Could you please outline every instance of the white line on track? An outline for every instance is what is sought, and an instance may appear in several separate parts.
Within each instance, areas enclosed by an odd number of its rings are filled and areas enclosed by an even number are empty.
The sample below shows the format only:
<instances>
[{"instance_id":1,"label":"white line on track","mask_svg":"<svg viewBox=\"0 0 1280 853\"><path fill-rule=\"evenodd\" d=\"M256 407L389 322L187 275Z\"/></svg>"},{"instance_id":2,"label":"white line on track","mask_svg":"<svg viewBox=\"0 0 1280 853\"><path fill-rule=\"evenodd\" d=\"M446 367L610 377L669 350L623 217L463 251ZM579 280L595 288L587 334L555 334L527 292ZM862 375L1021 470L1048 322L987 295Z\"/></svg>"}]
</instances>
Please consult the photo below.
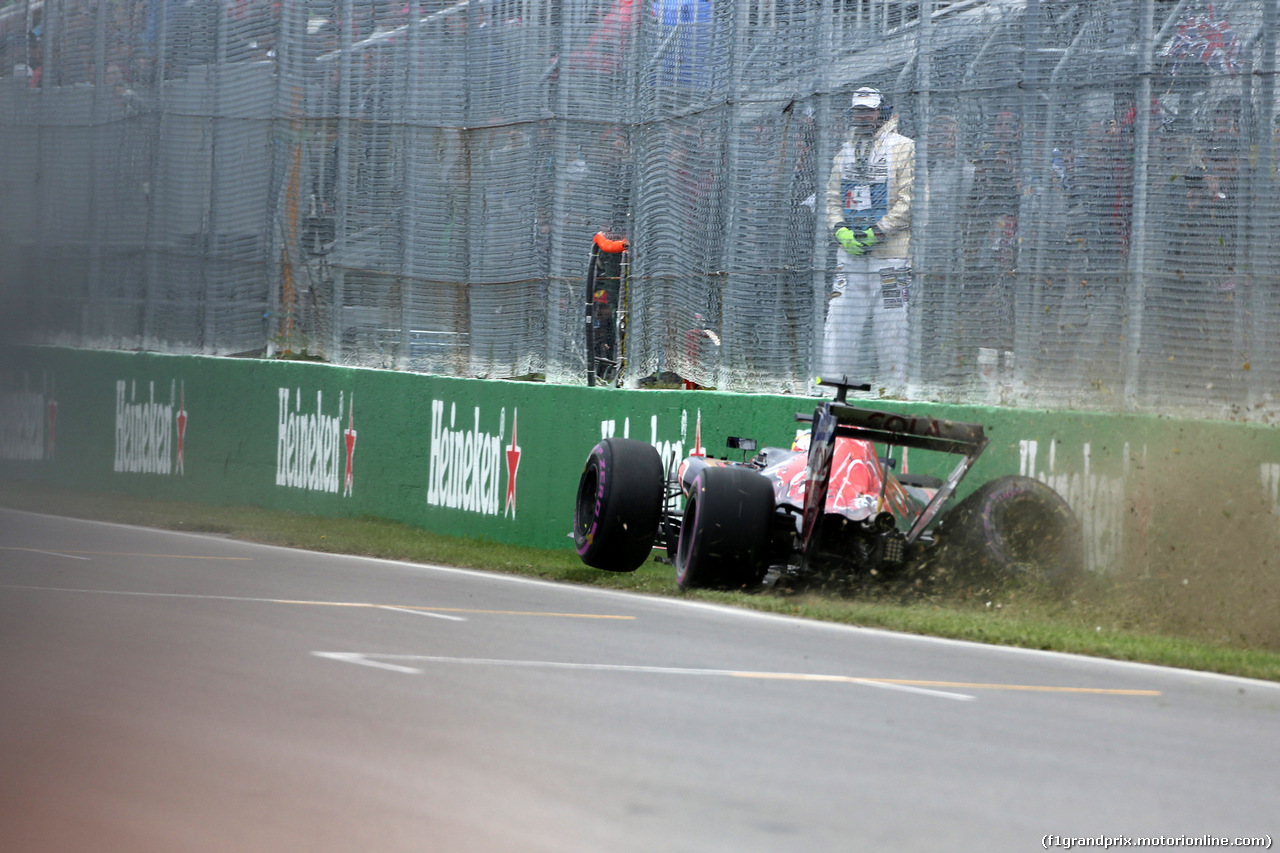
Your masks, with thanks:
<instances>
[{"instance_id":1,"label":"white line on track","mask_svg":"<svg viewBox=\"0 0 1280 853\"><path fill-rule=\"evenodd\" d=\"M351 663L408 674L422 674L422 669L381 662L359 653L325 652L312 652L319 657Z\"/></svg>"},{"instance_id":2,"label":"white line on track","mask_svg":"<svg viewBox=\"0 0 1280 853\"><path fill-rule=\"evenodd\" d=\"M369 654L354 652L330 652L312 651L314 656L410 674L423 674L423 669L389 662L393 661L570 670L584 671L680 675L852 684L963 701L972 701L977 698L971 695L913 686L869 678L836 675L670 667L641 665L603 664L503 659L476 658L399 654Z\"/></svg>"},{"instance_id":3,"label":"white line on track","mask_svg":"<svg viewBox=\"0 0 1280 853\"><path fill-rule=\"evenodd\" d=\"M416 615L429 617L451 621L465 622L467 618L442 613L432 612L428 610L416 609L386 605L378 605L379 609L388 610Z\"/></svg>"},{"instance_id":4,"label":"white line on track","mask_svg":"<svg viewBox=\"0 0 1280 853\"><path fill-rule=\"evenodd\" d=\"M61 557L71 559L83 560L84 562L91 559L86 556L70 554L47 550L21 547L6 550L18 550L27 552Z\"/></svg>"}]
</instances>

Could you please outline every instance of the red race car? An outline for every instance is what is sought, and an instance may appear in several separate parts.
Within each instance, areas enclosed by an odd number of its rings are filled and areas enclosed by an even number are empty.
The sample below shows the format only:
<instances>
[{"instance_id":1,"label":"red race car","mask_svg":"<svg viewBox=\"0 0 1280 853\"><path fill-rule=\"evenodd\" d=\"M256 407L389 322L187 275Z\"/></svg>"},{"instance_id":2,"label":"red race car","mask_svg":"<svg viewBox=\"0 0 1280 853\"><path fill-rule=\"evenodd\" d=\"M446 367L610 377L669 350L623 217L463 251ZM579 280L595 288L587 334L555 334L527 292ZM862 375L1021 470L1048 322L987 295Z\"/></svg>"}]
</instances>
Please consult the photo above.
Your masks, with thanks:
<instances>
[{"instance_id":1,"label":"red race car","mask_svg":"<svg viewBox=\"0 0 1280 853\"><path fill-rule=\"evenodd\" d=\"M674 471L664 471L657 449L644 442L620 438L604 439L591 450L579 482L573 532L577 552L586 565L610 571L635 571L656 547L667 551L680 588L742 589L777 583L836 582L896 574L945 546L950 565L989 574L1032 574L1054 583L1068 582L1083 571L1082 527L1068 504L1047 485L1028 477L1008 476L989 481L952 506L955 489L988 444L981 425L853 407L846 402L847 391L869 388L819 379L819 384L836 387L835 399L818 404L813 415L797 414L796 420L812 424L791 449L766 447L742 463L690 455ZM904 454L893 452L911 447L961 456L946 480L895 472ZM757 450L751 439L730 438L727 445L748 454Z\"/></svg>"}]
</instances>

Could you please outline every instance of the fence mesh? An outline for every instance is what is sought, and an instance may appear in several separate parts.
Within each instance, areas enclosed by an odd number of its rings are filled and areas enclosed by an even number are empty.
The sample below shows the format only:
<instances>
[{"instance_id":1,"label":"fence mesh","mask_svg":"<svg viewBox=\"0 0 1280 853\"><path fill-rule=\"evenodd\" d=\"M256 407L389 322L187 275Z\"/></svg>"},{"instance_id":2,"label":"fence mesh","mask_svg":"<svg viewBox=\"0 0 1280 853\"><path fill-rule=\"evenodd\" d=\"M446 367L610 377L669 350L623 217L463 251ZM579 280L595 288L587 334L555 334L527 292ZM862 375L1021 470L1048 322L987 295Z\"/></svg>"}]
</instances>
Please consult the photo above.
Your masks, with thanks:
<instances>
[{"instance_id":1,"label":"fence mesh","mask_svg":"<svg viewBox=\"0 0 1280 853\"><path fill-rule=\"evenodd\" d=\"M600 231L630 240L626 382L667 379L742 391L807 391L815 373L837 368L900 395L950 400L1269 418L1280 374L1275 88L1277 3L1250 0L469 0L20 0L0 5L0 277L6 338L86 346L221 354L303 352L337 362L444 374L583 382L588 372L583 310L591 236ZM835 162L860 145L851 97L863 85L879 89L912 147L890 170L910 177L910 226L854 258L833 239L831 216L860 191L842 184L834 203L828 189ZM860 264L901 247L903 269L857 296Z\"/></svg>"}]
</instances>

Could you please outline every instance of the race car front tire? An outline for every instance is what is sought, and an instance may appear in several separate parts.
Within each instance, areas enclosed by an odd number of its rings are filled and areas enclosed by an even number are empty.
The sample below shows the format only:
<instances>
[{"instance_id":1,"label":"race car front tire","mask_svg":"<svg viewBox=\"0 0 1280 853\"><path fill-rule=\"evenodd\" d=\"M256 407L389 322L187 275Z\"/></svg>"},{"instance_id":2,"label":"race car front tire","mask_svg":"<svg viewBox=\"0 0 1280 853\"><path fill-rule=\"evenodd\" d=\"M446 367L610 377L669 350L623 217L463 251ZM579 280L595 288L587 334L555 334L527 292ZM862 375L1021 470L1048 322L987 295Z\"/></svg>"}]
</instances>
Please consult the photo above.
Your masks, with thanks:
<instances>
[{"instance_id":1,"label":"race car front tire","mask_svg":"<svg viewBox=\"0 0 1280 853\"><path fill-rule=\"evenodd\" d=\"M754 587L760 583L767 571L772 519L775 511L774 492L769 480L752 470L735 467L707 467L698 473L689 492L674 557L677 585L682 590L698 588L737 589Z\"/></svg>"},{"instance_id":2,"label":"race car front tire","mask_svg":"<svg viewBox=\"0 0 1280 853\"><path fill-rule=\"evenodd\" d=\"M964 563L964 567L990 577L1028 577L1055 585L1069 584L1083 573L1083 541L1081 524L1067 502L1053 489L1040 481L1022 476L1005 476L984 484L960 502L943 520L941 541L956 561Z\"/></svg>"},{"instance_id":3,"label":"race car front tire","mask_svg":"<svg viewBox=\"0 0 1280 853\"><path fill-rule=\"evenodd\" d=\"M577 554L586 565L607 571L632 572L644 563L652 550L659 525L665 484L663 467L657 450L645 442L623 438L608 438L596 445L589 455L580 479L575 507L573 533Z\"/></svg>"}]
</instances>

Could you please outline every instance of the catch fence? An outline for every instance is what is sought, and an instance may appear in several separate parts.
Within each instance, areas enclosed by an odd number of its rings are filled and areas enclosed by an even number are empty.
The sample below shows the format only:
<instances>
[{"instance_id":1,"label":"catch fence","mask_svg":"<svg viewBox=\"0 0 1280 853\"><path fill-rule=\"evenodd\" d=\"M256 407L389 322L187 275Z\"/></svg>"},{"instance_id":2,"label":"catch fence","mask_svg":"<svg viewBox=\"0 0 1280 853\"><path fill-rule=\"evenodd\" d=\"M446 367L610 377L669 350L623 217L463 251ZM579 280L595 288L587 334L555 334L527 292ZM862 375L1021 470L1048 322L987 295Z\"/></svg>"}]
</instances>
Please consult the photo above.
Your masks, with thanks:
<instances>
[{"instance_id":1,"label":"catch fence","mask_svg":"<svg viewBox=\"0 0 1280 853\"><path fill-rule=\"evenodd\" d=\"M302 353L344 363L455 375L586 381L584 306L589 251L597 231L630 241L625 380L675 379L732 390L806 392L815 373L836 367L898 395L954 401L1164 411L1259 419L1275 414L1280 376L1275 87L1277 4L1253 0L752 0L285 0L19 0L0 9L0 289L6 338L97 347L232 355ZM866 84L882 90L914 145L906 384L896 384L882 349L864 347L859 361L825 366L820 356L838 258L826 215L828 174L850 123L850 93Z\"/></svg>"}]
</instances>

